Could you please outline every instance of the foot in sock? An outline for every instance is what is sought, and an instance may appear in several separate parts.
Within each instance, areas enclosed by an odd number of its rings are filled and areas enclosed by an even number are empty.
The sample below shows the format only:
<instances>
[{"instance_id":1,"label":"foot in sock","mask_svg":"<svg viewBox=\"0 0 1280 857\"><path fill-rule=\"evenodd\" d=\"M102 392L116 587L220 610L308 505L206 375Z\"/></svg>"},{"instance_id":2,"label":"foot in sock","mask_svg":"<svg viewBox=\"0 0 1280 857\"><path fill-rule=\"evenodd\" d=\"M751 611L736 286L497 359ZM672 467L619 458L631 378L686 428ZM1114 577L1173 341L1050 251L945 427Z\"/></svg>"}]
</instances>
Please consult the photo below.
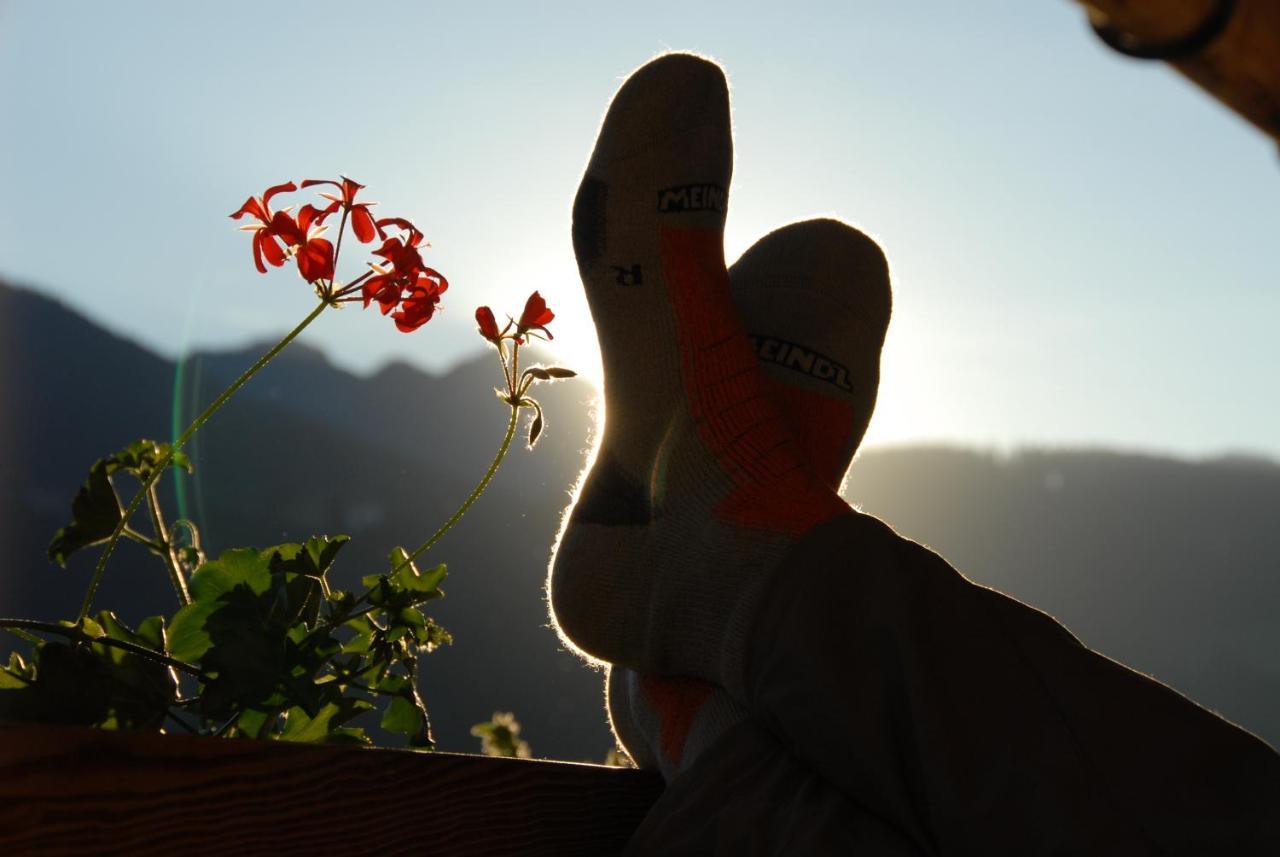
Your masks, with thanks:
<instances>
[{"instance_id":1,"label":"foot in sock","mask_svg":"<svg viewBox=\"0 0 1280 857\"><path fill-rule=\"evenodd\" d=\"M878 388L879 360L889 318L891 299L886 261L877 244L858 230L836 220L820 219L791 224L768 234L749 249L729 270L731 294L771 388L772 395L817 476L833 488L838 488L870 420ZM690 766L725 731L746 718L746 711L715 685L702 680L637 673L625 668L612 668L606 676L607 707L612 725L624 748L641 767L659 769L668 781Z\"/></svg>"},{"instance_id":2,"label":"foot in sock","mask_svg":"<svg viewBox=\"0 0 1280 857\"><path fill-rule=\"evenodd\" d=\"M611 103L573 206L573 236L578 265L601 346L604 373L605 425L599 448L557 544L548 586L553 615L564 639L591 657L640 669L709 679L739 696L743 685L742 651L770 573L801 535L849 510L807 465L800 445L776 409L730 295L723 255L723 230L732 160L728 87L719 67L696 56L672 53L647 64L629 77Z\"/></svg>"}]
</instances>

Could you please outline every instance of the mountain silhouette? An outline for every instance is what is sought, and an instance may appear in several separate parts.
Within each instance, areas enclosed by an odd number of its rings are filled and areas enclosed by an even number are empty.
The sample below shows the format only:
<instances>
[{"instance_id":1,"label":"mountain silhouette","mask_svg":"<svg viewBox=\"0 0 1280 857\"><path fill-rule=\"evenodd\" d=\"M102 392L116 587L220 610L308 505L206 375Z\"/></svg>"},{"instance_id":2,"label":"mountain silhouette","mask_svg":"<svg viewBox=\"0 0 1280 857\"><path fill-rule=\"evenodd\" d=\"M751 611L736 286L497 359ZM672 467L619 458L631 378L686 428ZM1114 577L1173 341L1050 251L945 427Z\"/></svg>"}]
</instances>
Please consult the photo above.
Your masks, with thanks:
<instances>
[{"instance_id":1,"label":"mountain silhouette","mask_svg":"<svg viewBox=\"0 0 1280 857\"><path fill-rule=\"evenodd\" d=\"M1049 611L1092 647L1159 679L1280 745L1280 527L1280 465L1243 456L1197 461L1106 450L1025 450L1006 456L942 446L869 449L856 461L846 494L859 507L937 550L970 577ZM491 393L500 376L488 354L437 377L399 362L363 378L336 367L319 351L295 343L220 412L189 447L197 470L178 493L166 478L165 497L200 525L209 553L240 545L263 546L327 532L353 536L334 573L339 584L355 587L361 575L382 568L391 547L421 543L467 494L492 458L505 428L506 409ZM538 388L548 425L536 450L513 449L488 492L426 559L450 565L446 598L432 605L434 617L455 634L456 643L424 659L422 685L442 750L475 751L468 727L498 710L515 710L537 756L599 760L611 741L604 718L599 675L564 650L548 623L542 586L552 541L590 443L594 389L573 379ZM267 347L194 355L176 364L123 339L43 295L0 285L0 615L54 619L74 615L93 564L89 550L61 570L44 559L49 538L69 519L70 501L93 461L139 437L167 438ZM96 602L131 620L173 608L167 579L154 560L125 543L110 568Z\"/></svg>"}]
</instances>

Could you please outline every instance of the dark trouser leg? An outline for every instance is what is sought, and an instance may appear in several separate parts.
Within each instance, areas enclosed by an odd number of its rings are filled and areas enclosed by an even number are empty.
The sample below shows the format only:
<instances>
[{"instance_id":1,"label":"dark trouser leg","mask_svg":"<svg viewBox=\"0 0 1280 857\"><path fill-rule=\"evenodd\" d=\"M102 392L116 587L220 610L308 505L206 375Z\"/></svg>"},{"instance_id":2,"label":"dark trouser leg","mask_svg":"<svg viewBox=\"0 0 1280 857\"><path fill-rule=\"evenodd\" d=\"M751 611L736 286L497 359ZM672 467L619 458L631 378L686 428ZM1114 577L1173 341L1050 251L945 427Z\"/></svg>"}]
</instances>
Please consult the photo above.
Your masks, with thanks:
<instances>
[{"instance_id":1,"label":"dark trouser leg","mask_svg":"<svg viewBox=\"0 0 1280 857\"><path fill-rule=\"evenodd\" d=\"M898 536L877 520L856 514L818 527L790 554L761 610L747 653L747 702L757 717L800 759L856 801L908 833L924 848L942 854L1193 854L1280 855L1280 757L1265 743L1156 682L1087 649L1050 617L1003 595L970 583L933 552Z\"/></svg>"}]
</instances>

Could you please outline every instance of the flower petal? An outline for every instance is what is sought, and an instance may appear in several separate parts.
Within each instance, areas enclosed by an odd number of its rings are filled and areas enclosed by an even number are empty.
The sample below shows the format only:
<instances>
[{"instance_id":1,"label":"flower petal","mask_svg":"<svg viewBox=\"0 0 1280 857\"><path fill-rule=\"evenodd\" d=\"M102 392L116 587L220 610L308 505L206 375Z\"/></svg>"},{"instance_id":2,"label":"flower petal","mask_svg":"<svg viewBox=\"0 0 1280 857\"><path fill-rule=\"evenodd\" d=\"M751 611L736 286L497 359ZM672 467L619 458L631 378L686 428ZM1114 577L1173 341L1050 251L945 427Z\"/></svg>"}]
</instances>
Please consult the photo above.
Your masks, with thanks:
<instances>
[{"instance_id":1,"label":"flower petal","mask_svg":"<svg viewBox=\"0 0 1280 857\"><path fill-rule=\"evenodd\" d=\"M541 296L539 292L535 290L528 299L518 325L523 329L543 328L545 333L545 325L554 319L554 313L547 306L545 301Z\"/></svg>"},{"instance_id":2,"label":"flower petal","mask_svg":"<svg viewBox=\"0 0 1280 857\"><path fill-rule=\"evenodd\" d=\"M375 222L380 234L384 234L385 227L394 226L409 233L409 237L405 242L407 246L414 247L418 246L424 238L423 234L409 221L403 218L395 217L377 219Z\"/></svg>"},{"instance_id":3,"label":"flower petal","mask_svg":"<svg viewBox=\"0 0 1280 857\"><path fill-rule=\"evenodd\" d=\"M435 281L435 290L437 294L442 294L448 289L449 285L445 276L436 270L425 266L421 270L420 275Z\"/></svg>"},{"instance_id":4,"label":"flower petal","mask_svg":"<svg viewBox=\"0 0 1280 857\"><path fill-rule=\"evenodd\" d=\"M364 205L356 205L350 209L351 222L356 238L362 243L369 243L373 241L377 234L373 218Z\"/></svg>"},{"instance_id":5,"label":"flower petal","mask_svg":"<svg viewBox=\"0 0 1280 857\"><path fill-rule=\"evenodd\" d=\"M267 189L262 198L262 203L264 208L269 210L270 199L275 195L282 192L292 192L298 189L296 185L291 181L273 186Z\"/></svg>"},{"instance_id":6,"label":"flower petal","mask_svg":"<svg viewBox=\"0 0 1280 857\"><path fill-rule=\"evenodd\" d=\"M271 231L265 229L255 233L254 243L261 248L262 254L272 266L279 267L285 263L286 259L285 253L277 243L275 238Z\"/></svg>"},{"instance_id":7,"label":"flower petal","mask_svg":"<svg viewBox=\"0 0 1280 857\"><path fill-rule=\"evenodd\" d=\"M278 211L274 214L270 227L270 231L279 237L287 247L295 247L306 243L308 237L305 229L286 212Z\"/></svg>"},{"instance_id":8,"label":"flower petal","mask_svg":"<svg viewBox=\"0 0 1280 857\"><path fill-rule=\"evenodd\" d=\"M267 273L267 268L263 262L261 242L261 231L254 233L252 244L252 249L255 266L258 271L263 274Z\"/></svg>"},{"instance_id":9,"label":"flower petal","mask_svg":"<svg viewBox=\"0 0 1280 857\"><path fill-rule=\"evenodd\" d=\"M247 214L256 218L264 223L268 222L265 209L260 201L254 197L250 196L238 211L230 215L230 219L239 219Z\"/></svg>"},{"instance_id":10,"label":"flower petal","mask_svg":"<svg viewBox=\"0 0 1280 857\"><path fill-rule=\"evenodd\" d=\"M363 304L364 308L368 308L369 304L374 300L390 278L389 274L380 274L370 278L364 282L361 288Z\"/></svg>"},{"instance_id":11,"label":"flower petal","mask_svg":"<svg viewBox=\"0 0 1280 857\"><path fill-rule=\"evenodd\" d=\"M363 189L365 186L354 181L345 176L341 176L341 184L344 200L349 206L353 204L355 197L359 190Z\"/></svg>"},{"instance_id":12,"label":"flower petal","mask_svg":"<svg viewBox=\"0 0 1280 857\"><path fill-rule=\"evenodd\" d=\"M325 238L313 238L307 242L299 252L297 257L299 270L304 279L311 284L322 279L332 280L334 274L334 245Z\"/></svg>"}]
</instances>

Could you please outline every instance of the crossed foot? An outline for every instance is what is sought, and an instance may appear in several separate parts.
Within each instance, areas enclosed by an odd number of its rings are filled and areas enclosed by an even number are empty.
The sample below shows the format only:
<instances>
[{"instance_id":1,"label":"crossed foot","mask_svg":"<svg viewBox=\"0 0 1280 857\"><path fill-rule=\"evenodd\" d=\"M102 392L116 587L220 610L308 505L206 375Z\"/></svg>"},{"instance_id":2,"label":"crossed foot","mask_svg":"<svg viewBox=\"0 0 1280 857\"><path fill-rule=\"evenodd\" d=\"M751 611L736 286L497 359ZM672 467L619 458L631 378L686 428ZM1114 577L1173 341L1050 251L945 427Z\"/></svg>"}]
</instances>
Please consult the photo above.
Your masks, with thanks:
<instances>
[{"instance_id":1,"label":"crossed foot","mask_svg":"<svg viewBox=\"0 0 1280 857\"><path fill-rule=\"evenodd\" d=\"M743 653L746 635L772 573L799 536L848 511L836 492L870 418L877 392L879 357L891 308L887 266L878 245L857 230L832 219L791 224L764 237L726 272L722 241L733 157L727 84L719 67L695 56L674 53L651 62L631 76L611 103L573 207L573 238L577 260L603 353L606 420L600 448L557 545L549 585L552 610L563 637L587 655L616 665L608 680L610 717L627 750L644 766L659 767L670 779L731 725L743 719Z\"/></svg>"}]
</instances>

